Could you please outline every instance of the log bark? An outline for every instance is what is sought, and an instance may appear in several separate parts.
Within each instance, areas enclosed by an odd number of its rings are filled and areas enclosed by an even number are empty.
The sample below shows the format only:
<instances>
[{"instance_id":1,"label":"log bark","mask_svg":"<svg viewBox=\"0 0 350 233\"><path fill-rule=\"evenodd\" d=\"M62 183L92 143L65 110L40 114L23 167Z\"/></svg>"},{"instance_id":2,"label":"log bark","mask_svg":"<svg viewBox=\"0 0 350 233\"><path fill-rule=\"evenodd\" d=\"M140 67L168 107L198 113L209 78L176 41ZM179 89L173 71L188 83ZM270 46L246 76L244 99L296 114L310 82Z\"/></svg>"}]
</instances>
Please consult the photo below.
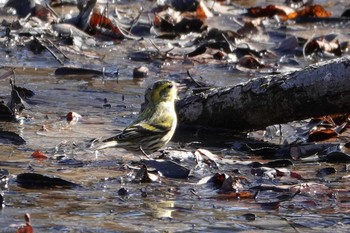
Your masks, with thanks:
<instances>
[{"instance_id":1,"label":"log bark","mask_svg":"<svg viewBox=\"0 0 350 233\"><path fill-rule=\"evenodd\" d=\"M311 65L301 70L286 74L275 75L267 77L253 79L248 82L229 87L214 88L202 93L186 97L178 101L177 106L178 117L180 126L194 126L217 127L240 131L262 129L270 125L290 122L296 120L305 119L316 116L321 116L336 113L343 113L350 112L350 56Z\"/></svg>"}]
</instances>

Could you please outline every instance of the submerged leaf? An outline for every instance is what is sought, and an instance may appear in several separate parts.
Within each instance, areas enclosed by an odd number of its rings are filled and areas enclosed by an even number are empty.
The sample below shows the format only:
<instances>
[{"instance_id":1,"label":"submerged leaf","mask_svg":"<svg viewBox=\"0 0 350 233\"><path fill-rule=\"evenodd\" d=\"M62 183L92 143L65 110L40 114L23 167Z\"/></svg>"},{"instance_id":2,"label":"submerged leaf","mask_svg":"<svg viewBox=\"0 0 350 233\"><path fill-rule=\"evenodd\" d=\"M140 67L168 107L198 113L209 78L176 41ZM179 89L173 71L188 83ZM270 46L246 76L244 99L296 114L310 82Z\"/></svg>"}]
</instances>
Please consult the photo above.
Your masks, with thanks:
<instances>
[{"instance_id":1,"label":"submerged leaf","mask_svg":"<svg viewBox=\"0 0 350 233\"><path fill-rule=\"evenodd\" d=\"M336 173L336 169L332 167L325 167L327 168L323 168L318 170L316 175L318 176L316 177L322 177L322 178L331 174L332 174Z\"/></svg>"},{"instance_id":2,"label":"submerged leaf","mask_svg":"<svg viewBox=\"0 0 350 233\"><path fill-rule=\"evenodd\" d=\"M105 72L102 70L97 70L84 68L66 67L60 67L55 70L55 76L104 76L113 77L118 76L118 71L114 72Z\"/></svg>"},{"instance_id":3,"label":"submerged leaf","mask_svg":"<svg viewBox=\"0 0 350 233\"><path fill-rule=\"evenodd\" d=\"M20 145L24 145L26 142L22 137L17 134L13 132L5 131L0 131L0 143L3 144L9 144Z\"/></svg>"},{"instance_id":4,"label":"submerged leaf","mask_svg":"<svg viewBox=\"0 0 350 233\"><path fill-rule=\"evenodd\" d=\"M26 88L21 87L14 85L14 89L18 92L20 97L25 99L28 98L32 97L36 94L34 92Z\"/></svg>"},{"instance_id":5,"label":"submerged leaf","mask_svg":"<svg viewBox=\"0 0 350 233\"><path fill-rule=\"evenodd\" d=\"M333 151L324 156L321 156L321 160L324 161L334 163L346 163L350 161L350 155L340 151Z\"/></svg>"},{"instance_id":6,"label":"submerged leaf","mask_svg":"<svg viewBox=\"0 0 350 233\"><path fill-rule=\"evenodd\" d=\"M184 179L188 178L189 174L190 174L190 170L172 161L151 160L147 160L146 162L145 160L145 164L154 168L165 177L171 178L175 178Z\"/></svg>"},{"instance_id":7,"label":"submerged leaf","mask_svg":"<svg viewBox=\"0 0 350 233\"><path fill-rule=\"evenodd\" d=\"M291 160L287 159L282 159L280 160L276 160L268 162L265 164L263 165L265 166L273 168L280 167L288 167L293 166L293 162Z\"/></svg>"},{"instance_id":8,"label":"submerged leaf","mask_svg":"<svg viewBox=\"0 0 350 233\"><path fill-rule=\"evenodd\" d=\"M72 182L64 180L64 179L56 177L34 173L22 173L18 175L16 180L19 185L25 188L33 189L40 188L70 188L78 186L78 185Z\"/></svg>"},{"instance_id":9,"label":"submerged leaf","mask_svg":"<svg viewBox=\"0 0 350 233\"><path fill-rule=\"evenodd\" d=\"M280 202L278 201L274 202L271 202L257 203L260 204L261 208L264 210L275 210L279 209L280 205Z\"/></svg>"},{"instance_id":10,"label":"submerged leaf","mask_svg":"<svg viewBox=\"0 0 350 233\"><path fill-rule=\"evenodd\" d=\"M0 119L3 120L8 121L12 121L16 119L16 117L13 111L6 105L2 102L0 102Z\"/></svg>"}]
</instances>

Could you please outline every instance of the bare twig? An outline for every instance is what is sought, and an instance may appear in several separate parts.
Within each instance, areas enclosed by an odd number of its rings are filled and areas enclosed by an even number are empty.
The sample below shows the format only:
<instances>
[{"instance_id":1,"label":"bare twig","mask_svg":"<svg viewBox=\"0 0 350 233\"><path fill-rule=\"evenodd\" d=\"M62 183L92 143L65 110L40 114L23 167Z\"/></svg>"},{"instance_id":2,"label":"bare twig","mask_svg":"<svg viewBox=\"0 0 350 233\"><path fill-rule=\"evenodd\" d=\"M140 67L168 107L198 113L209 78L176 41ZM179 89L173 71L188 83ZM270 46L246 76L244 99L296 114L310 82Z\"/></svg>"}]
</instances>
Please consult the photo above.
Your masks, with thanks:
<instances>
[{"instance_id":1,"label":"bare twig","mask_svg":"<svg viewBox=\"0 0 350 233\"><path fill-rule=\"evenodd\" d=\"M129 30L129 33L131 33L131 32L134 27L138 22L140 18L142 13L143 13L143 9L141 6L141 9L139 13L135 19L133 21L131 26Z\"/></svg>"},{"instance_id":2,"label":"bare twig","mask_svg":"<svg viewBox=\"0 0 350 233\"><path fill-rule=\"evenodd\" d=\"M161 51L155 43L151 40L149 40L150 42L158 52L160 55L161 56L164 58L166 58L167 54L174 49L174 47L170 48L171 49L165 51Z\"/></svg>"},{"instance_id":3,"label":"bare twig","mask_svg":"<svg viewBox=\"0 0 350 233\"><path fill-rule=\"evenodd\" d=\"M10 76L14 76L14 70L12 67L12 69L7 71L4 73L0 75L0 79L4 79Z\"/></svg>"},{"instance_id":4,"label":"bare twig","mask_svg":"<svg viewBox=\"0 0 350 233\"><path fill-rule=\"evenodd\" d=\"M45 40L51 45L65 57L63 58L67 58L65 59L70 60L68 56L55 45L51 40L47 39Z\"/></svg>"},{"instance_id":5,"label":"bare twig","mask_svg":"<svg viewBox=\"0 0 350 233\"><path fill-rule=\"evenodd\" d=\"M49 51L49 52L61 65L65 65L64 64L60 58L46 45L42 41L37 38L35 38L41 45L42 46Z\"/></svg>"},{"instance_id":6,"label":"bare twig","mask_svg":"<svg viewBox=\"0 0 350 233\"><path fill-rule=\"evenodd\" d=\"M187 71L187 74L194 83L199 87L203 87L203 85L202 85L195 80L190 73L188 69Z\"/></svg>"}]
</instances>

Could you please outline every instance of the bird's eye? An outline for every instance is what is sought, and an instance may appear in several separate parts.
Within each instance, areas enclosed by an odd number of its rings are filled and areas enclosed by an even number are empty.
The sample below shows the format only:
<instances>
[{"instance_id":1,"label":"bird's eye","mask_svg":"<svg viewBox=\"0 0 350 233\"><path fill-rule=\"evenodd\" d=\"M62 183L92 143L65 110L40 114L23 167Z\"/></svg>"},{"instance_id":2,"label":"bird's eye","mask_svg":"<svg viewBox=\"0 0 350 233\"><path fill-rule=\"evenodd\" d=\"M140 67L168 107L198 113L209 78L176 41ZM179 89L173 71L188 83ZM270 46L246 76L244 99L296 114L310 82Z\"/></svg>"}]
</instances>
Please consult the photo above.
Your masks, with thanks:
<instances>
[{"instance_id":1,"label":"bird's eye","mask_svg":"<svg viewBox=\"0 0 350 233\"><path fill-rule=\"evenodd\" d=\"M170 89L174 86L171 84L170 84L166 87Z\"/></svg>"}]
</instances>

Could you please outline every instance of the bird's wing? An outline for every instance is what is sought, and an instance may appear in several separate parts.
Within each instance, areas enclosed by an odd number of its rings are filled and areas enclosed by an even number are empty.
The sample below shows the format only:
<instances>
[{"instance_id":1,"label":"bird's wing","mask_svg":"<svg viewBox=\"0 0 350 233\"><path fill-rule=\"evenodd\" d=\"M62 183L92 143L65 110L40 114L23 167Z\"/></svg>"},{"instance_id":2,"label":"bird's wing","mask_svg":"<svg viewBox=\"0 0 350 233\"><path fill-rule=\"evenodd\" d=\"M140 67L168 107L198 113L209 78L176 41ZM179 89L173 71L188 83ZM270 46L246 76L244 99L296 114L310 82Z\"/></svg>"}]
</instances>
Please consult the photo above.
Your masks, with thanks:
<instances>
[{"instance_id":1,"label":"bird's wing","mask_svg":"<svg viewBox=\"0 0 350 233\"><path fill-rule=\"evenodd\" d=\"M151 136L158 134L163 134L171 130L171 127L166 126L157 124L157 125L144 122L139 122L139 123L131 125L125 129L119 134L117 134L117 135L104 140L101 142L108 142L115 141L115 145L119 144L117 142L121 143L135 140Z\"/></svg>"},{"instance_id":2,"label":"bird's wing","mask_svg":"<svg viewBox=\"0 0 350 233\"><path fill-rule=\"evenodd\" d=\"M116 136L116 140L123 141L125 141L137 139L142 137L146 137L158 134L162 134L169 131L171 129L170 127L158 124L151 124L144 122L140 122L140 123L132 125L128 127L120 134Z\"/></svg>"}]
</instances>

